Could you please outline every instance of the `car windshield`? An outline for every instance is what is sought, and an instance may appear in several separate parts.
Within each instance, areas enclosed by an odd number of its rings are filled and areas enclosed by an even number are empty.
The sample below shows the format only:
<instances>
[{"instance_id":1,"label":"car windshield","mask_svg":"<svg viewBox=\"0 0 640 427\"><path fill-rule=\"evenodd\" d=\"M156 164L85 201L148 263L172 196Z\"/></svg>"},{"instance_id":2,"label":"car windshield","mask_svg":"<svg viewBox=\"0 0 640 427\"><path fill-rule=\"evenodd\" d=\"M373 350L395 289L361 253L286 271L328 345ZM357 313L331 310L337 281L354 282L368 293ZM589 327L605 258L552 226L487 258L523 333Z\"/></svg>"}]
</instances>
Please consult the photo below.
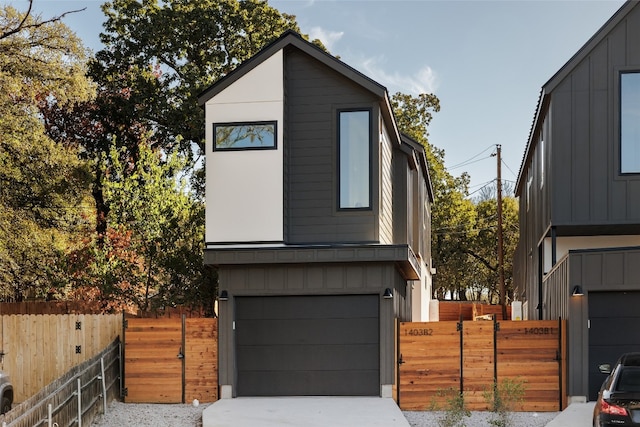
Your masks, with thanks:
<instances>
[{"instance_id":1,"label":"car windshield","mask_svg":"<svg viewBox=\"0 0 640 427\"><path fill-rule=\"evenodd\" d=\"M640 392L640 367L625 367L620 373L616 388L617 391L630 392Z\"/></svg>"}]
</instances>

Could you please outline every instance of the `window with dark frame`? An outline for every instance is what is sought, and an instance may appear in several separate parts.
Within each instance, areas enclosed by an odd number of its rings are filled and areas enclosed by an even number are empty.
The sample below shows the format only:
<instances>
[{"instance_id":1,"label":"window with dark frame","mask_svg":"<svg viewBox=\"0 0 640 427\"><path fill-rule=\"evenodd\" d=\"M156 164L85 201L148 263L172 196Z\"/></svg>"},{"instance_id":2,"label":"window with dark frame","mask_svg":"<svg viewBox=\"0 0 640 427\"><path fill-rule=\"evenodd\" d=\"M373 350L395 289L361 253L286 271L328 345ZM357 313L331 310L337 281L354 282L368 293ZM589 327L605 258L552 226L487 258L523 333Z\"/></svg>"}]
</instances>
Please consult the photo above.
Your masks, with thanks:
<instances>
[{"instance_id":1,"label":"window with dark frame","mask_svg":"<svg viewBox=\"0 0 640 427\"><path fill-rule=\"evenodd\" d=\"M256 122L214 123L214 136L213 151L219 151L250 150L273 149L277 148L277 121L258 121Z\"/></svg>"},{"instance_id":2,"label":"window with dark frame","mask_svg":"<svg viewBox=\"0 0 640 427\"><path fill-rule=\"evenodd\" d=\"M640 173L640 72L622 72L620 75L620 171L622 174L635 173Z\"/></svg>"},{"instance_id":3,"label":"window with dark frame","mask_svg":"<svg viewBox=\"0 0 640 427\"><path fill-rule=\"evenodd\" d=\"M339 209L371 209L371 111L367 110L343 110L338 112L339 188Z\"/></svg>"}]
</instances>

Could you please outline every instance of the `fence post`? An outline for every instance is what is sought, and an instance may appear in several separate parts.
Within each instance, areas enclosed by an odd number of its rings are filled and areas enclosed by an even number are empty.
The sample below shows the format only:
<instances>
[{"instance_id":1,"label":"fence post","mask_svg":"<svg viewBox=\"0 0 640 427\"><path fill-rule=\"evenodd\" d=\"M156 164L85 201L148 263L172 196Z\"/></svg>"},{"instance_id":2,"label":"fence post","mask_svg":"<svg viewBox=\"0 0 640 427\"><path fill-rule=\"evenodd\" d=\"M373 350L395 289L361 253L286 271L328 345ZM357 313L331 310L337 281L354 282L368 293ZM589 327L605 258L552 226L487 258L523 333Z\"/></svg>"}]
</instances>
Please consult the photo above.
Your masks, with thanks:
<instances>
[{"instance_id":1,"label":"fence post","mask_svg":"<svg viewBox=\"0 0 640 427\"><path fill-rule=\"evenodd\" d=\"M104 360L104 356L100 358L101 370L101 383L102 387L103 403L103 413L106 414L107 412L107 396L106 381L105 377Z\"/></svg>"},{"instance_id":2,"label":"fence post","mask_svg":"<svg viewBox=\"0 0 640 427\"><path fill-rule=\"evenodd\" d=\"M79 377L77 380L77 399L78 419L78 427L82 427L82 414L81 393L81 380Z\"/></svg>"},{"instance_id":3,"label":"fence post","mask_svg":"<svg viewBox=\"0 0 640 427\"><path fill-rule=\"evenodd\" d=\"M557 357L559 365L559 411L563 411L563 392L564 394L563 385L563 357L563 338L562 319L561 315L558 319L558 331L559 329L558 338L558 344Z\"/></svg>"},{"instance_id":4,"label":"fence post","mask_svg":"<svg viewBox=\"0 0 640 427\"><path fill-rule=\"evenodd\" d=\"M464 369L463 356L464 352L463 345L463 322L464 322L462 313L460 315L460 319L457 325L457 330L460 334L460 340L459 338L460 344L460 395L463 396L464 390L464 374L463 376Z\"/></svg>"},{"instance_id":5,"label":"fence post","mask_svg":"<svg viewBox=\"0 0 640 427\"><path fill-rule=\"evenodd\" d=\"M47 416L48 422L48 427L52 427L52 405L50 402L48 405L48 418Z\"/></svg>"},{"instance_id":6,"label":"fence post","mask_svg":"<svg viewBox=\"0 0 640 427\"><path fill-rule=\"evenodd\" d=\"M186 347L186 315L182 314L181 318L182 338L182 354L184 355L181 360L182 380L182 392L181 399L183 404L186 403L186 358L187 354Z\"/></svg>"}]
</instances>

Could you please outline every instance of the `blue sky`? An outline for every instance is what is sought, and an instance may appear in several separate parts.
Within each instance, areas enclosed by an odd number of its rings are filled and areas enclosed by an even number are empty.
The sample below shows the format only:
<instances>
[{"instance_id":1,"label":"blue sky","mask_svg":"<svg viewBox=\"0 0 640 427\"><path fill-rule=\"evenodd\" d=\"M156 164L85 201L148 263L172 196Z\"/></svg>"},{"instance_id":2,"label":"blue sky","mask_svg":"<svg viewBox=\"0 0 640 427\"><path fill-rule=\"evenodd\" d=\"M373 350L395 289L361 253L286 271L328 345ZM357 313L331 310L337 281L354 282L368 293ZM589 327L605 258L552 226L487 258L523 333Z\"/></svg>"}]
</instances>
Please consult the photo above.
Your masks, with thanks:
<instances>
[{"instance_id":1,"label":"blue sky","mask_svg":"<svg viewBox=\"0 0 640 427\"><path fill-rule=\"evenodd\" d=\"M454 176L466 171L471 175L472 192L496 178L495 144L501 144L503 160L502 178L515 183L528 137L541 87L623 4L624 0L466 0L359 1L343 0L273 0L268 3L282 12L295 15L302 31L322 40L332 54L387 87L390 94L401 92L415 94L426 92L436 94L441 102L441 111L434 116L430 129L430 143L445 150L445 165ZM35 0L35 9L47 18L64 11L88 7L85 12L70 15L64 20L94 51L100 48L98 36L103 18L99 7L102 1L90 0ZM3 5L9 3L21 9L26 8L27 0L0 0Z\"/></svg>"}]
</instances>

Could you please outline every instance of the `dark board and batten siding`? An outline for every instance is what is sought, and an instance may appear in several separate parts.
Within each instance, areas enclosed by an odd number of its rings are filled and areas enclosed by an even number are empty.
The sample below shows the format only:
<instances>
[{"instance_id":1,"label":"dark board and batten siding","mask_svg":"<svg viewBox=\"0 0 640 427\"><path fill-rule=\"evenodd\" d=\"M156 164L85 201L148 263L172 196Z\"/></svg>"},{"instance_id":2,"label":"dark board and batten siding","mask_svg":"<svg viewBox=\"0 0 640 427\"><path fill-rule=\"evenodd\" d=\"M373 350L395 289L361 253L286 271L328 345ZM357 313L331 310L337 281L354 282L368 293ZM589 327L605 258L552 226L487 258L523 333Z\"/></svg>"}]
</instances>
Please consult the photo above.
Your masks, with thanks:
<instances>
[{"instance_id":1,"label":"dark board and batten siding","mask_svg":"<svg viewBox=\"0 0 640 427\"><path fill-rule=\"evenodd\" d=\"M234 384L234 379L229 376L235 369L233 322L235 318L235 308L232 299L253 296L328 296L373 295L379 301L380 348L379 352L380 384L392 384L394 380L394 352L391 344L394 340L393 318L408 319L410 315L409 295L407 291L406 282L399 274L393 262L383 264L365 263L307 264L272 264L261 266L225 266L219 270L219 281L221 289L226 289L233 298L220 304L220 337L221 347L229 350L220 353L220 384ZM387 287L394 289L394 298L390 300L381 299L382 292Z\"/></svg>"},{"instance_id":2,"label":"dark board and batten siding","mask_svg":"<svg viewBox=\"0 0 640 427\"><path fill-rule=\"evenodd\" d=\"M546 301L549 306L549 313L552 318L567 317L568 357L567 366L569 370L567 395L576 396L591 396L604 379L598 376L595 372L599 363L592 359L602 354L601 347L612 349L617 345L624 345L629 342L637 343L634 320L630 322L628 313L636 311L637 305L640 300L640 247L632 248L588 249L570 251L566 258L562 259L544 280ZM585 295L580 297L570 297L571 291L575 285L580 285ZM610 325L616 325L618 332L612 332ZM611 353L607 356L614 359L618 356Z\"/></svg>"},{"instance_id":3,"label":"dark board and batten siding","mask_svg":"<svg viewBox=\"0 0 640 427\"><path fill-rule=\"evenodd\" d=\"M349 107L372 108L372 137L377 138L378 114L376 96L323 64L294 48L288 48L285 52L285 83L287 167L285 175L287 199L286 224L287 243L308 243L373 242L378 241L377 212L377 170L378 156L376 151L372 152L372 189L372 210L348 212L337 212L337 178L336 115L338 109ZM377 151L378 144L374 143L372 147Z\"/></svg>"},{"instance_id":4,"label":"dark board and batten siding","mask_svg":"<svg viewBox=\"0 0 640 427\"><path fill-rule=\"evenodd\" d=\"M554 189L552 217L555 225L632 223L640 221L640 177L636 175L620 176L619 171L619 71L624 70L640 70L640 49L638 43L640 39L640 8L634 8L566 77L555 84L551 96L552 133L550 146L553 151L552 173Z\"/></svg>"}]
</instances>

